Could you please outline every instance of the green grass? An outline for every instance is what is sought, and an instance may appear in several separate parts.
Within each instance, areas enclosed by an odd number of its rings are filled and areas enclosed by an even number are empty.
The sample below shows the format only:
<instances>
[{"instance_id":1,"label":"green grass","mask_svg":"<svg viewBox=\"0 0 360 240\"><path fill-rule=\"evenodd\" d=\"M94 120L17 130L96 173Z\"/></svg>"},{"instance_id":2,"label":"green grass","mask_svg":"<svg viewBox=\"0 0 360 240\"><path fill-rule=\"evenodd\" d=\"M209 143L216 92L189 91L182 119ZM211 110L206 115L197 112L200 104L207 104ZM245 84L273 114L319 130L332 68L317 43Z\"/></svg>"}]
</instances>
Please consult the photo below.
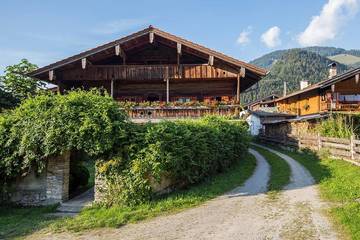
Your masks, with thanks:
<instances>
[{"instance_id":1,"label":"green grass","mask_svg":"<svg viewBox=\"0 0 360 240\"><path fill-rule=\"evenodd\" d=\"M330 58L330 59L347 65L356 63L360 62L360 57L354 56L355 55L345 54L339 54L337 55L328 57Z\"/></svg>"},{"instance_id":2,"label":"green grass","mask_svg":"<svg viewBox=\"0 0 360 240\"><path fill-rule=\"evenodd\" d=\"M277 155L267 150L260 147L254 146L250 146L253 148L257 151L262 155L263 155L269 164L271 169L270 177L268 185L268 190L272 193L276 193L283 189L290 181L291 170L287 162Z\"/></svg>"},{"instance_id":3,"label":"green grass","mask_svg":"<svg viewBox=\"0 0 360 240\"><path fill-rule=\"evenodd\" d=\"M193 186L187 190L175 192L165 197L139 206L131 207L115 206L107 208L96 206L83 210L79 215L74 218L65 218L51 225L50 229L53 231L79 231L96 228L105 227L118 227L125 224L134 222L161 215L175 212L201 204L208 200L216 197L244 183L252 174L256 166L256 161L254 157L249 154L235 165L228 171L218 175L198 185Z\"/></svg>"},{"instance_id":4,"label":"green grass","mask_svg":"<svg viewBox=\"0 0 360 240\"><path fill-rule=\"evenodd\" d=\"M54 212L57 206L53 206L43 207L21 208L17 208L8 206L4 206L0 207L0 239L15 239L20 238L26 235L43 228L47 226L55 221L53 217L46 216L49 213Z\"/></svg>"},{"instance_id":5,"label":"green grass","mask_svg":"<svg viewBox=\"0 0 360 240\"><path fill-rule=\"evenodd\" d=\"M355 240L360 240L360 167L351 164L345 161L324 156L320 157L313 153L308 151L302 152L294 152L279 150L295 159L307 168L319 184L320 193L323 198L333 203L329 213L337 225L340 225L343 230Z\"/></svg>"}]
</instances>

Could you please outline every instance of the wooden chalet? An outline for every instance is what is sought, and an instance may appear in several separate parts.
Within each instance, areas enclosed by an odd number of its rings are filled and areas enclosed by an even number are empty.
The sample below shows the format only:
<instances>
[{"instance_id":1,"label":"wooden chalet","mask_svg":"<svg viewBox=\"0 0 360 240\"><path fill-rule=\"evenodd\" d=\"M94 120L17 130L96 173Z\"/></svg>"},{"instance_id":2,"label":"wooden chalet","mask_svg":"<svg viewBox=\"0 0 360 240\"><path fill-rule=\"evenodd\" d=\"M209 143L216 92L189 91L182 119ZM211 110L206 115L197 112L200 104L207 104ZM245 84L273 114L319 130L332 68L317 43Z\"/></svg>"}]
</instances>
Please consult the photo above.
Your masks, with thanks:
<instances>
[{"instance_id":1,"label":"wooden chalet","mask_svg":"<svg viewBox=\"0 0 360 240\"><path fill-rule=\"evenodd\" d=\"M240 93L244 91L260 80L267 72L263 69L236 59L150 26L145 29L130 35L38 69L29 76L57 85L60 93L76 88L90 89L94 87L106 89L113 98L119 101L141 102L146 101L155 102L155 101L168 103L173 101L182 102L198 101L202 102L211 101L240 102Z\"/></svg>"},{"instance_id":2,"label":"wooden chalet","mask_svg":"<svg viewBox=\"0 0 360 240\"><path fill-rule=\"evenodd\" d=\"M330 78L317 83L283 97L279 98L274 101L277 107L279 112L298 115L298 116L320 114L334 112L332 111L341 112L360 111L360 84L359 80L360 72L360 68L351 70L342 74L336 75L336 65L330 69Z\"/></svg>"},{"instance_id":3,"label":"wooden chalet","mask_svg":"<svg viewBox=\"0 0 360 240\"><path fill-rule=\"evenodd\" d=\"M254 111L262 110L263 109L274 108L275 106L275 100L279 98L279 96L275 94L270 94L272 95L267 96L244 105L244 109Z\"/></svg>"}]
</instances>

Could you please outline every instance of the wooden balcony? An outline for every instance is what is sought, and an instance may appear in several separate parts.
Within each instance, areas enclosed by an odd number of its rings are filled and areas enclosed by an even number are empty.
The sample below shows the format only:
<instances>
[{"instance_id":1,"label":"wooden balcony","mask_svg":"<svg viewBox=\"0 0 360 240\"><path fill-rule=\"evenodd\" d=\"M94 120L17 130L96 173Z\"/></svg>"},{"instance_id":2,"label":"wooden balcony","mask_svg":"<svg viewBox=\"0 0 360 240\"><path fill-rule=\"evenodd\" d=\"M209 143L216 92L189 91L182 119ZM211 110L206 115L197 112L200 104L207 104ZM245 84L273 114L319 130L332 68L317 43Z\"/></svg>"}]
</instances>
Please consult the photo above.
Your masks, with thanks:
<instances>
[{"instance_id":1,"label":"wooden balcony","mask_svg":"<svg viewBox=\"0 0 360 240\"><path fill-rule=\"evenodd\" d=\"M109 81L113 79L132 80L162 80L167 78L172 79L236 79L237 74L224 69L208 65L92 65L83 70L84 69L76 69L64 72L62 76L62 80L90 80Z\"/></svg>"},{"instance_id":2,"label":"wooden balcony","mask_svg":"<svg viewBox=\"0 0 360 240\"><path fill-rule=\"evenodd\" d=\"M360 112L360 103L350 102L333 102L332 104L330 103L322 102L321 105L321 110L324 112L336 111L351 112Z\"/></svg>"}]
</instances>

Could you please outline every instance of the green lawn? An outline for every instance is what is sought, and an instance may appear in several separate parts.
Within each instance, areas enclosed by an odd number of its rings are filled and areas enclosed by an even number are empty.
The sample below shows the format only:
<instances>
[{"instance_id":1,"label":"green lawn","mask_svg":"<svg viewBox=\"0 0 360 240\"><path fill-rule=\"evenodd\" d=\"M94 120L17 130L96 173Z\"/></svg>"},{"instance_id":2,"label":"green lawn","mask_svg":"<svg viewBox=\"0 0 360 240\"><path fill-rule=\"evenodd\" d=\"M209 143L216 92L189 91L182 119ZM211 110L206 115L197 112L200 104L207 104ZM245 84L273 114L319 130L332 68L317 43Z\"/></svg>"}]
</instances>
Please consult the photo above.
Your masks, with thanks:
<instances>
[{"instance_id":1,"label":"green lawn","mask_svg":"<svg viewBox=\"0 0 360 240\"><path fill-rule=\"evenodd\" d=\"M279 150L292 157L306 167L310 171L314 178L319 184L320 193L323 198L334 204L330 211L330 215L334 220L346 233L350 235L352 239L360 240L360 167L351 164L345 161L324 156L325 157L320 157L308 151L304 152L294 152Z\"/></svg>"},{"instance_id":2,"label":"green lawn","mask_svg":"<svg viewBox=\"0 0 360 240\"><path fill-rule=\"evenodd\" d=\"M271 169L270 180L269 178L268 189L271 195L278 192L284 188L290 181L291 170L287 162L277 155L267 150L260 147L254 146L250 146L257 151L262 155L263 155L269 164Z\"/></svg>"},{"instance_id":3,"label":"green lawn","mask_svg":"<svg viewBox=\"0 0 360 240\"><path fill-rule=\"evenodd\" d=\"M18 208L12 207L4 206L0 208L0 239L16 239L48 226L56 220L53 218L46 215L49 213L54 212L57 206L42 207L22 208Z\"/></svg>"}]
</instances>

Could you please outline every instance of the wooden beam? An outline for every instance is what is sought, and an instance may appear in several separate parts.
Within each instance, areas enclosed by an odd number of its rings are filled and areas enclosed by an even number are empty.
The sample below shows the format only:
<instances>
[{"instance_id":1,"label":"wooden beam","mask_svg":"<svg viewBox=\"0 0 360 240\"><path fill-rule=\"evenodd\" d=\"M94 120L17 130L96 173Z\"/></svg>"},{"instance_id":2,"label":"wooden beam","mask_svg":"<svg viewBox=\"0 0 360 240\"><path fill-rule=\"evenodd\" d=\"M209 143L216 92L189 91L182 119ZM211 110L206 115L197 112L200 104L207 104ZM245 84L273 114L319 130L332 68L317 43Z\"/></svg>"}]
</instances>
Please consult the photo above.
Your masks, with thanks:
<instances>
[{"instance_id":1,"label":"wooden beam","mask_svg":"<svg viewBox=\"0 0 360 240\"><path fill-rule=\"evenodd\" d=\"M209 54L209 59L208 64L211 66L213 66L214 62L214 56L210 55Z\"/></svg>"},{"instance_id":2,"label":"wooden beam","mask_svg":"<svg viewBox=\"0 0 360 240\"><path fill-rule=\"evenodd\" d=\"M49 80L52 81L54 80L54 70L50 70L49 73Z\"/></svg>"},{"instance_id":3,"label":"wooden beam","mask_svg":"<svg viewBox=\"0 0 360 240\"><path fill-rule=\"evenodd\" d=\"M166 83L166 103L169 103L170 99L169 92L169 78L167 78L164 80Z\"/></svg>"},{"instance_id":4,"label":"wooden beam","mask_svg":"<svg viewBox=\"0 0 360 240\"><path fill-rule=\"evenodd\" d=\"M127 64L126 63L126 55L124 51L121 47L120 45L116 45L115 48L115 55L117 56L121 56L123 60L123 65Z\"/></svg>"},{"instance_id":5,"label":"wooden beam","mask_svg":"<svg viewBox=\"0 0 360 240\"><path fill-rule=\"evenodd\" d=\"M109 87L111 87L110 92L112 98L114 98L114 81L112 78L111 82L111 86Z\"/></svg>"},{"instance_id":6,"label":"wooden beam","mask_svg":"<svg viewBox=\"0 0 360 240\"><path fill-rule=\"evenodd\" d=\"M182 45L179 43L177 43L177 52L180 56L182 52Z\"/></svg>"},{"instance_id":7,"label":"wooden beam","mask_svg":"<svg viewBox=\"0 0 360 240\"><path fill-rule=\"evenodd\" d=\"M246 74L246 69L243 67L241 67L240 70L240 76L243 78L245 78Z\"/></svg>"},{"instance_id":8,"label":"wooden beam","mask_svg":"<svg viewBox=\"0 0 360 240\"><path fill-rule=\"evenodd\" d=\"M116 45L115 48L115 55L118 56L120 55L121 50L120 45Z\"/></svg>"},{"instance_id":9,"label":"wooden beam","mask_svg":"<svg viewBox=\"0 0 360 240\"><path fill-rule=\"evenodd\" d=\"M154 41L154 32L150 32L149 35L149 42L152 44Z\"/></svg>"},{"instance_id":10,"label":"wooden beam","mask_svg":"<svg viewBox=\"0 0 360 240\"><path fill-rule=\"evenodd\" d=\"M240 77L241 79L240 74L238 74L237 77L237 82L236 97L236 103L239 104L240 104Z\"/></svg>"},{"instance_id":11,"label":"wooden beam","mask_svg":"<svg viewBox=\"0 0 360 240\"><path fill-rule=\"evenodd\" d=\"M86 64L87 62L86 58L82 58L81 63L82 69L85 69L86 68Z\"/></svg>"}]
</instances>

